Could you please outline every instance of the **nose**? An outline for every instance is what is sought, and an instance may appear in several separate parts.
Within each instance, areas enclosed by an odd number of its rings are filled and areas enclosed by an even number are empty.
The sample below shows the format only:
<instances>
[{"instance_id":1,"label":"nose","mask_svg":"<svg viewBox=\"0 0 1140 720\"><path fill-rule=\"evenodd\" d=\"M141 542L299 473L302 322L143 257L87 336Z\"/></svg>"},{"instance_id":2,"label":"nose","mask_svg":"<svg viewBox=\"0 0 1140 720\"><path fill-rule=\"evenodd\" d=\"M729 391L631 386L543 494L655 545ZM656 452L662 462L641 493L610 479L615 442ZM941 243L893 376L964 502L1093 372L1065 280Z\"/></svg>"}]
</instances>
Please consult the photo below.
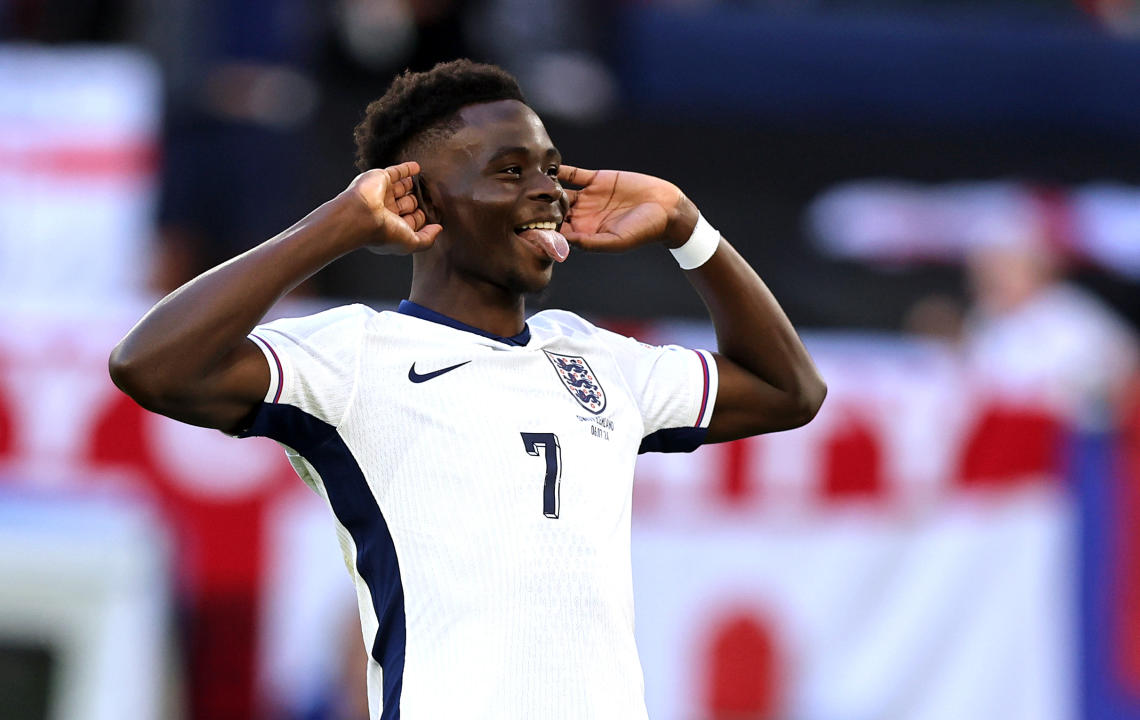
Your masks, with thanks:
<instances>
[{"instance_id":1,"label":"nose","mask_svg":"<svg viewBox=\"0 0 1140 720\"><path fill-rule=\"evenodd\" d=\"M564 196L564 191L556 178L544 173L536 173L536 179L531 182L527 190L527 195L528 199L544 202L560 202Z\"/></svg>"}]
</instances>

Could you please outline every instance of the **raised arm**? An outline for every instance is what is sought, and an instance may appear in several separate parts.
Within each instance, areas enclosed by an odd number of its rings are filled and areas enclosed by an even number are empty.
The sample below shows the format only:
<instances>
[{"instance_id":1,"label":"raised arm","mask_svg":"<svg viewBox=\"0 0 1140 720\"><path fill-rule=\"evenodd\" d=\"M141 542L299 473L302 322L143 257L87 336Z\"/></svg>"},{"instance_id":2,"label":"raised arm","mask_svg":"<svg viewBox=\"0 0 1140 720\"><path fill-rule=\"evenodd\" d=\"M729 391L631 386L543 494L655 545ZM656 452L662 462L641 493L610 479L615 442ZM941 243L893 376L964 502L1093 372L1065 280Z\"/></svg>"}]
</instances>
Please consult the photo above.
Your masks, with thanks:
<instances>
[{"instance_id":1,"label":"raised arm","mask_svg":"<svg viewBox=\"0 0 1140 720\"><path fill-rule=\"evenodd\" d=\"M414 162L360 174L344 191L277 236L195 278L156 304L112 351L109 361L110 374L116 385L145 408L187 423L231 431L241 430L269 387L269 371L261 351L246 337L279 298L333 260L365 245L380 253L405 254L430 247L441 227L425 224L424 213L417 207L412 178L420 169Z\"/></svg>"},{"instance_id":2,"label":"raised arm","mask_svg":"<svg viewBox=\"0 0 1140 720\"><path fill-rule=\"evenodd\" d=\"M719 442L802 426L815 416L826 394L826 385L786 315L763 281L727 241L722 238L708 262L685 273L707 306L717 334L719 387L707 438L708 442ZM569 189L570 211L563 233L569 242L585 250L619 252L656 242L675 249L691 236L698 219L697 207L673 184L653 177L636 173L603 170L598 172L563 165L558 176L565 184L581 186L581 190Z\"/></svg>"}]
</instances>

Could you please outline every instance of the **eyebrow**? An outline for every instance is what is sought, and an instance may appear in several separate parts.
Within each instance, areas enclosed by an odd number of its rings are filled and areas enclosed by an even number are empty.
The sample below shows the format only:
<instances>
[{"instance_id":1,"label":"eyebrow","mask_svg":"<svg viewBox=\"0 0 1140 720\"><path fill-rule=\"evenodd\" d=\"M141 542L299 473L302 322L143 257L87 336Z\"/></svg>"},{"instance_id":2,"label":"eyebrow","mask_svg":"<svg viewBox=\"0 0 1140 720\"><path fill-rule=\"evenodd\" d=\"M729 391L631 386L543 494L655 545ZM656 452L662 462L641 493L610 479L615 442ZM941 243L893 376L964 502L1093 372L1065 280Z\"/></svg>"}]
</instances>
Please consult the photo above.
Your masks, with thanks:
<instances>
[{"instance_id":1,"label":"eyebrow","mask_svg":"<svg viewBox=\"0 0 1140 720\"><path fill-rule=\"evenodd\" d=\"M519 154L528 154L530 149L523 146L515 146L511 147L503 147L496 151L487 161L489 164L508 156ZM561 154L556 148L551 147L544 153L546 157L552 157L560 162L561 160Z\"/></svg>"}]
</instances>

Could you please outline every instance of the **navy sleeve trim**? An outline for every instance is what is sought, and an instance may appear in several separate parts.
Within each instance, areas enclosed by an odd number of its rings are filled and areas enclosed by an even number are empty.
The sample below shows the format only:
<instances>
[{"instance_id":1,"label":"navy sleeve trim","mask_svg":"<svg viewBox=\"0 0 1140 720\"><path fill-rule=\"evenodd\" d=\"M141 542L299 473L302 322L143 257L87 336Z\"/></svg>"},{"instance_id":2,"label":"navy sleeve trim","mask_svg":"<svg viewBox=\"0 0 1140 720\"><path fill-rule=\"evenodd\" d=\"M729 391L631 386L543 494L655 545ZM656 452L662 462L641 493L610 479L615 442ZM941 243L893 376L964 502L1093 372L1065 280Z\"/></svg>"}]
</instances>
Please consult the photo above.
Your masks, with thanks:
<instances>
[{"instance_id":1,"label":"navy sleeve trim","mask_svg":"<svg viewBox=\"0 0 1140 720\"><path fill-rule=\"evenodd\" d=\"M650 452L691 452L703 443L707 434L707 428L701 427L682 427L678 428L668 428L656 431L644 437L638 450L639 454Z\"/></svg>"}]
</instances>

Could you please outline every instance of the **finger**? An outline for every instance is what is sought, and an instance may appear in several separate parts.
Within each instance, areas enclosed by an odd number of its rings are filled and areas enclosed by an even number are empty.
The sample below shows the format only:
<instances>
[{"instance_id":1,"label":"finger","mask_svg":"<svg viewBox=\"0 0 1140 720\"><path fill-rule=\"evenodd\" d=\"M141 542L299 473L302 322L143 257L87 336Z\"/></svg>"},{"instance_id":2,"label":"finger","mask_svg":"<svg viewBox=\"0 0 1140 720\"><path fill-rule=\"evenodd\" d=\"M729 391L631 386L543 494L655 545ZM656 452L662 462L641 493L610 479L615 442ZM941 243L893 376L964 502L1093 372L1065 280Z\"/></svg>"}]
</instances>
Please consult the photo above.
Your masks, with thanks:
<instances>
[{"instance_id":1,"label":"finger","mask_svg":"<svg viewBox=\"0 0 1140 720\"><path fill-rule=\"evenodd\" d=\"M580 192L579 190L564 190L564 193L567 199L568 204L572 206L576 203L579 196Z\"/></svg>"},{"instance_id":2,"label":"finger","mask_svg":"<svg viewBox=\"0 0 1140 720\"><path fill-rule=\"evenodd\" d=\"M385 169L393 186L398 181L412 176L420 172L420 167L418 163L414 161L408 161Z\"/></svg>"},{"instance_id":3,"label":"finger","mask_svg":"<svg viewBox=\"0 0 1140 720\"><path fill-rule=\"evenodd\" d=\"M390 187L393 197L398 198L407 195L412 192L414 185L414 181L412 177L407 177L398 181L391 183Z\"/></svg>"},{"instance_id":4,"label":"finger","mask_svg":"<svg viewBox=\"0 0 1140 720\"><path fill-rule=\"evenodd\" d=\"M418 231L422 229L426 222L426 216L422 209L416 208L412 212L401 215L401 220L414 231Z\"/></svg>"},{"instance_id":5,"label":"finger","mask_svg":"<svg viewBox=\"0 0 1140 720\"><path fill-rule=\"evenodd\" d=\"M563 164L559 168L557 175L558 179L563 182L583 186L589 184L597 174L597 170L588 170Z\"/></svg>"},{"instance_id":6,"label":"finger","mask_svg":"<svg viewBox=\"0 0 1140 720\"><path fill-rule=\"evenodd\" d=\"M400 215L407 215L414 211L418 206L415 196L405 195L385 203L387 209Z\"/></svg>"}]
</instances>

